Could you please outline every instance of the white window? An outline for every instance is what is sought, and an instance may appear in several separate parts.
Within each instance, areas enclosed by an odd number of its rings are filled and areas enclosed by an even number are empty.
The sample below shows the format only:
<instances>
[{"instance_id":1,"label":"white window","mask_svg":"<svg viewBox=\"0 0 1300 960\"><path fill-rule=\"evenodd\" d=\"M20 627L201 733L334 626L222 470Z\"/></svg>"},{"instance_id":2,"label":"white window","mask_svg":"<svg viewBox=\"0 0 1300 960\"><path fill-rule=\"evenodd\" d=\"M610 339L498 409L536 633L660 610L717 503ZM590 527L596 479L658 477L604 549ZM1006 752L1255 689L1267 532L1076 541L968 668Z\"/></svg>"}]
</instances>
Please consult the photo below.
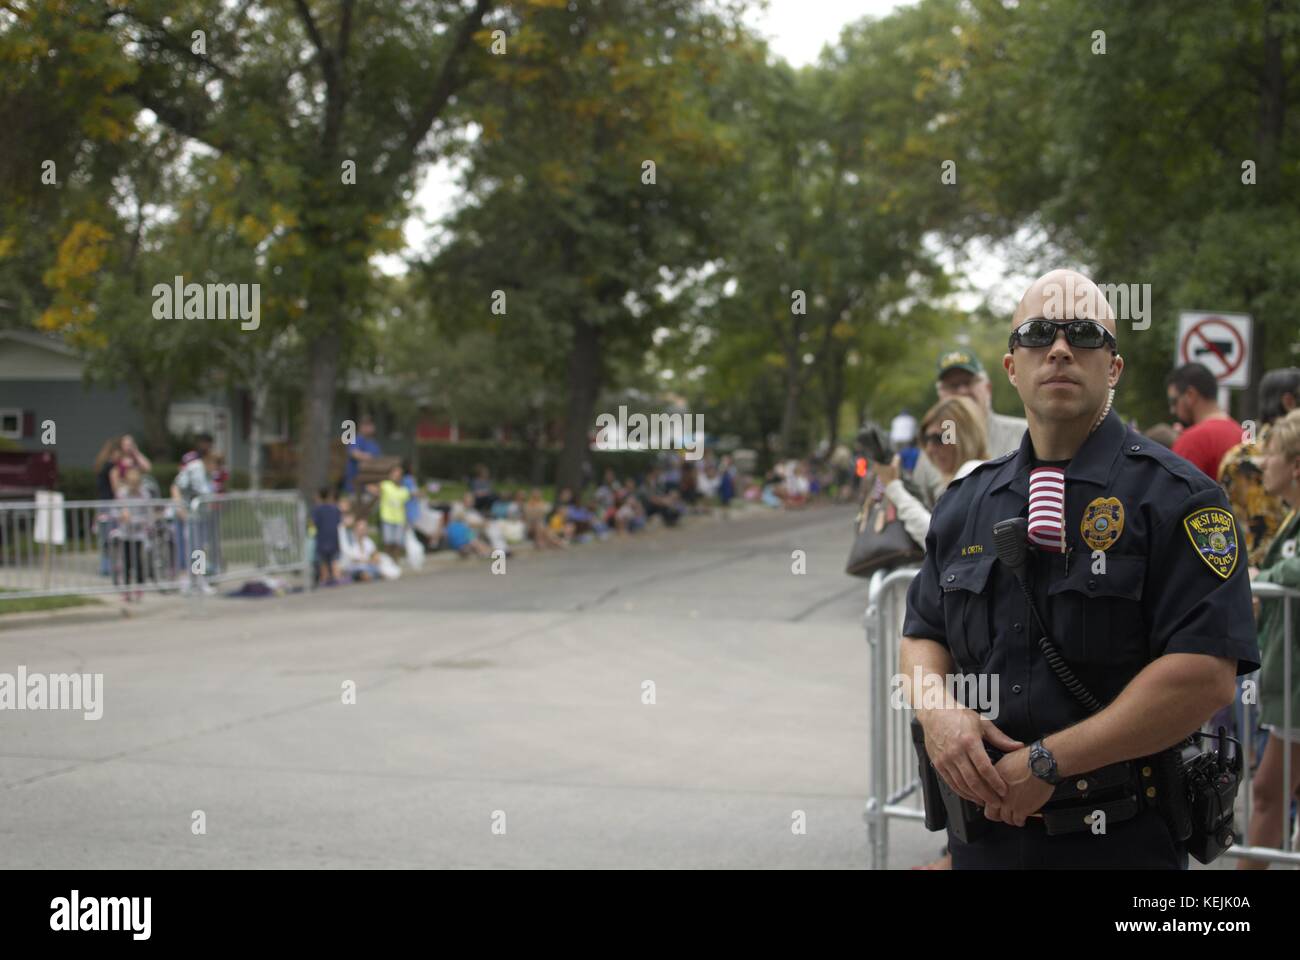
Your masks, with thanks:
<instances>
[{"instance_id":1,"label":"white window","mask_svg":"<svg viewBox=\"0 0 1300 960\"><path fill-rule=\"evenodd\" d=\"M177 436L202 432L207 432L213 436L213 446L216 451L228 456L231 448L230 419L229 411L225 408L205 403L172 403L168 413L168 429Z\"/></svg>"},{"instance_id":2,"label":"white window","mask_svg":"<svg viewBox=\"0 0 1300 960\"><path fill-rule=\"evenodd\" d=\"M21 409L9 408L0 408L0 437L8 439L22 439L22 431L23 413Z\"/></svg>"}]
</instances>

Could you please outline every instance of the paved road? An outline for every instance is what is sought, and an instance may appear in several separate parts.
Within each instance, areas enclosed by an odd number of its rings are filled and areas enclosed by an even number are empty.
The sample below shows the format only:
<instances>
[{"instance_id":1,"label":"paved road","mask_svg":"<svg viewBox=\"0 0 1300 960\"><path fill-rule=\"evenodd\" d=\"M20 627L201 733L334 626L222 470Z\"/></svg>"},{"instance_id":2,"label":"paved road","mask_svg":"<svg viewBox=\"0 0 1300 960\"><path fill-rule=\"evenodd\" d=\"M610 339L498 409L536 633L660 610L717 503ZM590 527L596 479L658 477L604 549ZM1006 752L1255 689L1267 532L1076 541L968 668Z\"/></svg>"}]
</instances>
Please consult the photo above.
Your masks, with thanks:
<instances>
[{"instance_id":1,"label":"paved road","mask_svg":"<svg viewBox=\"0 0 1300 960\"><path fill-rule=\"evenodd\" d=\"M841 574L852 510L840 507L722 522L700 520L678 529L541 556L526 552L495 577L486 563L451 562L426 575L275 600L210 599L200 619L176 609L135 620L0 629L0 671L102 672L105 686L103 719L91 722L67 712L0 712L0 844L9 867L862 867L867 861L862 809L866 792L867 656L860 625L865 585ZM934 851L934 839L910 824L897 828L896 865ZM807 574L791 573L794 550L806 551ZM356 684L356 704L343 704L343 684ZM806 834L791 831L796 810L806 816ZM642 703L644 681L654 682L655 703ZM191 830L198 809L206 819L206 834Z\"/></svg>"}]
</instances>

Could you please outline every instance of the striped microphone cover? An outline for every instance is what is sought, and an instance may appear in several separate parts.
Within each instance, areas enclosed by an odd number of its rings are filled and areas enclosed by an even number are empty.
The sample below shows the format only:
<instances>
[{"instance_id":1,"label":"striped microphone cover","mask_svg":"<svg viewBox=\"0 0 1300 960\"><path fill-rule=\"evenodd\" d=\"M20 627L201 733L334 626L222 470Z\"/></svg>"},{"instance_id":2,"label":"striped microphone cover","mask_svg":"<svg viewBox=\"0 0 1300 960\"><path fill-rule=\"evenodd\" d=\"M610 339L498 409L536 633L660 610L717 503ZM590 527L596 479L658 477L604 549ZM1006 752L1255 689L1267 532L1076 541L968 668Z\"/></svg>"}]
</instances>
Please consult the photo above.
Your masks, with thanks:
<instances>
[{"instance_id":1,"label":"striped microphone cover","mask_svg":"<svg viewBox=\"0 0 1300 960\"><path fill-rule=\"evenodd\" d=\"M1028 541L1041 550L1065 553L1065 515L1064 504L1065 482L1064 471L1059 467L1040 467L1032 470L1030 474L1028 516Z\"/></svg>"}]
</instances>

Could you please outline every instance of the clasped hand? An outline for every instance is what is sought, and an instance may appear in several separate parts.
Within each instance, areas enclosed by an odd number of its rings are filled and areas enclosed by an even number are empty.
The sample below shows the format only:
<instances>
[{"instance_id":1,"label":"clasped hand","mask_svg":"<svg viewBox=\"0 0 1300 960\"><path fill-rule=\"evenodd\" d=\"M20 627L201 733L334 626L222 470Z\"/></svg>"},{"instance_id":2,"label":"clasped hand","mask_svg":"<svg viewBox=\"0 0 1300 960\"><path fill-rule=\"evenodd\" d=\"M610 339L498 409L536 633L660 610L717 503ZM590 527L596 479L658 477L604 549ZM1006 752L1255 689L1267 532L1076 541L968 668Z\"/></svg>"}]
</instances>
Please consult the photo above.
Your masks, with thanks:
<instances>
[{"instance_id":1,"label":"clasped hand","mask_svg":"<svg viewBox=\"0 0 1300 960\"><path fill-rule=\"evenodd\" d=\"M983 807L987 819L1022 827L1027 817L1040 809L1052 795L1053 787L1033 775L1028 766L1028 747L1000 730L992 721L967 708L931 710L922 721L926 736L926 749L937 772L958 795ZM995 764L991 761L985 750L985 741L1006 754Z\"/></svg>"}]
</instances>

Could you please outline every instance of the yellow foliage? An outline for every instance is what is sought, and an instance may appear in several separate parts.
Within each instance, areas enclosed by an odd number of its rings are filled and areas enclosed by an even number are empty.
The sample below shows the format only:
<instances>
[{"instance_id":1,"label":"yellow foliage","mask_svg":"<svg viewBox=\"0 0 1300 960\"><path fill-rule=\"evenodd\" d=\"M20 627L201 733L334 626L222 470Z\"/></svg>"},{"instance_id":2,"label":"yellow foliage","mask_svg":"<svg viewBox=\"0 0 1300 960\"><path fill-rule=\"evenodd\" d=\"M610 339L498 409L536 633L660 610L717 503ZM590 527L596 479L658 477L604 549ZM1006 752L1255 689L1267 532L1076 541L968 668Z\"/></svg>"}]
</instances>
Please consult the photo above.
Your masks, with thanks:
<instances>
[{"instance_id":1,"label":"yellow foliage","mask_svg":"<svg viewBox=\"0 0 1300 960\"><path fill-rule=\"evenodd\" d=\"M299 219L295 211L277 202L273 202L271 206L271 213L274 224L292 229L299 227Z\"/></svg>"},{"instance_id":2,"label":"yellow foliage","mask_svg":"<svg viewBox=\"0 0 1300 960\"><path fill-rule=\"evenodd\" d=\"M3 259L11 254L16 246L16 238L10 235L0 237L0 259Z\"/></svg>"},{"instance_id":3,"label":"yellow foliage","mask_svg":"<svg viewBox=\"0 0 1300 960\"><path fill-rule=\"evenodd\" d=\"M270 232L268 227L250 214L244 216L239 223L238 232L242 239L251 244L255 245L261 242Z\"/></svg>"},{"instance_id":4,"label":"yellow foliage","mask_svg":"<svg viewBox=\"0 0 1300 960\"><path fill-rule=\"evenodd\" d=\"M558 9L562 9L567 7L568 0L527 0L528 5L536 7Z\"/></svg>"},{"instance_id":5,"label":"yellow foliage","mask_svg":"<svg viewBox=\"0 0 1300 960\"><path fill-rule=\"evenodd\" d=\"M43 279L52 289L63 289L77 281L93 274L100 268L108 252L109 233L98 225L88 221L76 221L60 245L54 266L47 271Z\"/></svg>"}]
</instances>

